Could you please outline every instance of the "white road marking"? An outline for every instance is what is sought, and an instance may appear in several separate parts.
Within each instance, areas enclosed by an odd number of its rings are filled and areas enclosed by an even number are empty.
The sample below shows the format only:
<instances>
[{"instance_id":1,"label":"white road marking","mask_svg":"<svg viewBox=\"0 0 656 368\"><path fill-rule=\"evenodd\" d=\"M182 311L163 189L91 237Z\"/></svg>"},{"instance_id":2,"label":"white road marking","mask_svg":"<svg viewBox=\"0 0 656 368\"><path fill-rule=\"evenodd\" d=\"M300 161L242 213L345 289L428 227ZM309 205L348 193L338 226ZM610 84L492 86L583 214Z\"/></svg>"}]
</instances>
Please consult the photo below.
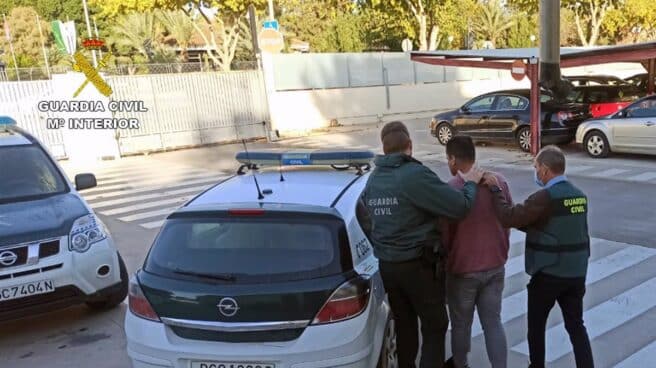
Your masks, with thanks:
<instances>
[{"instance_id":1,"label":"white road marking","mask_svg":"<svg viewBox=\"0 0 656 368\"><path fill-rule=\"evenodd\" d=\"M170 191L164 191L159 193L155 193L146 195L141 195L134 197L124 197L116 199L93 203L90 205L95 209L99 209L113 206L121 204L144 200L157 199L169 196L184 194L194 193L198 193L207 188L210 185L200 185L202 186L197 186Z\"/></svg>"},{"instance_id":2,"label":"white road marking","mask_svg":"<svg viewBox=\"0 0 656 368\"><path fill-rule=\"evenodd\" d=\"M511 246L518 243L523 242L524 242L526 235L524 232L514 229L512 229L510 233L510 239L509 237L510 244Z\"/></svg>"},{"instance_id":3,"label":"white road marking","mask_svg":"<svg viewBox=\"0 0 656 368\"><path fill-rule=\"evenodd\" d=\"M203 179L210 179L215 177L216 173L204 173L202 174L198 174L186 176L182 175L180 176L176 175L166 176L158 175L160 176L153 176L149 179L137 181L118 184L104 185L97 187L97 188L84 191L85 194L97 194L108 191L119 190L126 187L132 189L141 186L160 185L164 186L169 185L178 185L186 180Z\"/></svg>"},{"instance_id":4,"label":"white road marking","mask_svg":"<svg viewBox=\"0 0 656 368\"><path fill-rule=\"evenodd\" d=\"M103 215L110 216L131 212L140 211L147 209L158 207L166 205L177 204L181 204L185 202L191 198L191 196L185 196L183 197L171 198L163 200L151 202L147 202L133 205L131 206L121 207L114 209L102 211L98 211Z\"/></svg>"},{"instance_id":5,"label":"white road marking","mask_svg":"<svg viewBox=\"0 0 656 368\"><path fill-rule=\"evenodd\" d=\"M524 262L525 260L523 254L511 258L506 262L505 269L505 278L508 278L525 271L525 266Z\"/></svg>"},{"instance_id":6,"label":"white road marking","mask_svg":"<svg viewBox=\"0 0 656 368\"><path fill-rule=\"evenodd\" d=\"M174 168L163 168L156 170L149 168L146 170L141 170L135 173L124 174L108 177L98 177L98 185L100 186L111 185L120 182L133 182L141 180L144 178L161 177L169 177L175 173L175 176L190 175L198 175L211 173L209 171L198 168L188 168L184 167L178 168L172 167Z\"/></svg>"},{"instance_id":7,"label":"white road marking","mask_svg":"<svg viewBox=\"0 0 656 368\"><path fill-rule=\"evenodd\" d=\"M645 368L645 362L656 362L656 341L654 341L629 357L616 365L614 368Z\"/></svg>"},{"instance_id":8,"label":"white road marking","mask_svg":"<svg viewBox=\"0 0 656 368\"><path fill-rule=\"evenodd\" d=\"M647 311L656 305L656 278L653 278L585 312L584 319L590 340L594 340L597 337L621 325ZM546 359L550 362L557 360L571 351L571 342L562 322L546 331L546 339ZM528 354L528 345L526 341L512 348L513 351Z\"/></svg>"},{"instance_id":9,"label":"white road marking","mask_svg":"<svg viewBox=\"0 0 656 368\"><path fill-rule=\"evenodd\" d=\"M135 214L119 218L120 221L128 222L140 220L161 216L165 216L176 210L179 207L170 207L153 211Z\"/></svg>"},{"instance_id":10,"label":"white road marking","mask_svg":"<svg viewBox=\"0 0 656 368\"><path fill-rule=\"evenodd\" d=\"M629 170L613 168L594 173L590 174L588 176L604 178L618 175L624 173L628 172Z\"/></svg>"},{"instance_id":11,"label":"white road marking","mask_svg":"<svg viewBox=\"0 0 656 368\"><path fill-rule=\"evenodd\" d=\"M112 198L130 196L141 193L158 190L164 190L176 188L178 187L199 184L203 184L207 186L220 182L228 176L219 176L215 177L210 177L193 180L185 180L185 181L175 185L155 185L142 187L128 190L111 192L92 195L86 195L83 191L82 193L86 201L93 201L99 199L107 200Z\"/></svg>"},{"instance_id":12,"label":"white road marking","mask_svg":"<svg viewBox=\"0 0 656 368\"><path fill-rule=\"evenodd\" d=\"M158 228L162 226L165 220L160 220L156 221L140 224L140 226L145 228L147 229L151 229Z\"/></svg>"},{"instance_id":13,"label":"white road marking","mask_svg":"<svg viewBox=\"0 0 656 368\"><path fill-rule=\"evenodd\" d=\"M579 173L579 172L588 170L594 168L594 166L582 165L579 165L575 166L570 166L566 168L566 172L567 174L574 173Z\"/></svg>"},{"instance_id":14,"label":"white road marking","mask_svg":"<svg viewBox=\"0 0 656 368\"><path fill-rule=\"evenodd\" d=\"M631 246L590 263L586 281L587 286L592 284L641 262L656 254L656 250L649 248L637 246ZM502 304L502 322L505 323L526 313L527 301L527 290L522 291L504 298ZM474 324L472 326L472 338L480 335L483 331L477 316L475 316Z\"/></svg>"},{"instance_id":15,"label":"white road marking","mask_svg":"<svg viewBox=\"0 0 656 368\"><path fill-rule=\"evenodd\" d=\"M641 174L627 178L627 180L634 181L638 181L645 182L654 179L656 179L656 172L646 172Z\"/></svg>"}]
</instances>

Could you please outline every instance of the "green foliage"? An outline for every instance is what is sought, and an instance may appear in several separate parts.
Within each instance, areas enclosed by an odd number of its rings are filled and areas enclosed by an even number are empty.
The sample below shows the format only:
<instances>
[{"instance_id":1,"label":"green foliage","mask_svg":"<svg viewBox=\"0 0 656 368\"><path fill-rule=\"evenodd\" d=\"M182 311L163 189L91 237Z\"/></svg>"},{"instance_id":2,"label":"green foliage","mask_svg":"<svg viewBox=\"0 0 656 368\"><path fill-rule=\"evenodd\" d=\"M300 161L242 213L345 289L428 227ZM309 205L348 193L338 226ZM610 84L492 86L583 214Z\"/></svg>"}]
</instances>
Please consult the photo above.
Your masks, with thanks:
<instances>
[{"instance_id":1,"label":"green foliage","mask_svg":"<svg viewBox=\"0 0 656 368\"><path fill-rule=\"evenodd\" d=\"M535 15L531 16L525 13L521 12L513 15L514 21L513 26L509 28L507 32L507 47L512 48L523 48L536 47L539 43L538 39L539 35L537 22L537 18ZM535 37L535 41L531 41L531 36Z\"/></svg>"},{"instance_id":2,"label":"green foliage","mask_svg":"<svg viewBox=\"0 0 656 368\"><path fill-rule=\"evenodd\" d=\"M155 62L156 57L162 48L160 41L163 36L163 29L157 20L153 12L145 13L133 13L119 16L111 30L111 35L108 39L108 44L120 54L125 55L130 55L136 52L150 62Z\"/></svg>"},{"instance_id":3,"label":"green foliage","mask_svg":"<svg viewBox=\"0 0 656 368\"><path fill-rule=\"evenodd\" d=\"M656 39L656 1L652 0L625 0L621 7L617 7L609 11L604 26L605 31L613 43L638 42L642 42Z\"/></svg>"},{"instance_id":4,"label":"green foliage","mask_svg":"<svg viewBox=\"0 0 656 368\"><path fill-rule=\"evenodd\" d=\"M166 32L165 42L170 43L174 43L180 47L182 61L187 61L188 57L187 50L195 31L193 24L193 20L181 10L175 11L159 11L156 16Z\"/></svg>"},{"instance_id":5,"label":"green foliage","mask_svg":"<svg viewBox=\"0 0 656 368\"><path fill-rule=\"evenodd\" d=\"M510 16L508 12L501 4L498 0L487 0L481 7L475 19L474 30L480 39L486 41L491 41L495 48L501 48L506 46L506 42L502 37L506 30L510 29L514 24L514 20Z\"/></svg>"},{"instance_id":6,"label":"green foliage","mask_svg":"<svg viewBox=\"0 0 656 368\"><path fill-rule=\"evenodd\" d=\"M37 14L33 7L14 7L7 18L11 33L14 50L16 55L17 63L19 67L29 67L44 64L41 40L36 21ZM5 63L13 65L13 60L11 56L9 43L4 36L4 31L0 41L0 49L6 50L3 56ZM40 21L44 36L44 41L46 40L50 27L44 20Z\"/></svg>"}]
</instances>

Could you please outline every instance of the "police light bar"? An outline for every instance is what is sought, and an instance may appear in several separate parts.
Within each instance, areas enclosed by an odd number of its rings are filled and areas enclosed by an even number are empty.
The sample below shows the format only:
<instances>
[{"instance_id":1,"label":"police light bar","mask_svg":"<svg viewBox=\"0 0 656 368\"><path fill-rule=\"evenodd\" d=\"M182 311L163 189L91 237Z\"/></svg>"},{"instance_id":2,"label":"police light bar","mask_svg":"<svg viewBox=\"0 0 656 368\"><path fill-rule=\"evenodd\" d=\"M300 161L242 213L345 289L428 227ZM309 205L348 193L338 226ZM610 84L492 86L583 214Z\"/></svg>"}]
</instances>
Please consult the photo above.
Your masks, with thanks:
<instances>
[{"instance_id":1,"label":"police light bar","mask_svg":"<svg viewBox=\"0 0 656 368\"><path fill-rule=\"evenodd\" d=\"M272 150L266 151L244 151L237 153L236 160L242 164L296 166L331 165L337 166L338 165L361 166L370 164L376 155L372 152L367 150L295 150L288 151Z\"/></svg>"},{"instance_id":2,"label":"police light bar","mask_svg":"<svg viewBox=\"0 0 656 368\"><path fill-rule=\"evenodd\" d=\"M16 121L10 117L8 116L0 116L0 126L4 126L17 125Z\"/></svg>"}]
</instances>

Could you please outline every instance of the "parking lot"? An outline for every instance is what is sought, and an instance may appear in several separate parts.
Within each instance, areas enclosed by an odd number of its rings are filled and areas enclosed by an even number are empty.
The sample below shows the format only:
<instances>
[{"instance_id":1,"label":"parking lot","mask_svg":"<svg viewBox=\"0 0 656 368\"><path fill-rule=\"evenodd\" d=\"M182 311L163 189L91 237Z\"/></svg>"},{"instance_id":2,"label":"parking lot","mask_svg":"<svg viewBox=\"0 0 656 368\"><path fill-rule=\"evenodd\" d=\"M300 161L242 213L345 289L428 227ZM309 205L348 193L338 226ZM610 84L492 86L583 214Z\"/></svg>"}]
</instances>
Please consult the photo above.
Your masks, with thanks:
<instances>
[{"instance_id":1,"label":"parking lot","mask_svg":"<svg viewBox=\"0 0 656 368\"><path fill-rule=\"evenodd\" d=\"M585 317L588 326L598 367L645 367L639 363L656 359L656 299L652 291L656 288L656 244L653 239L656 178L656 160L650 157L622 155L604 159L592 159L573 145L567 148L569 177L587 193L590 199L590 228L593 239ZM98 179L98 186L82 193L108 226L125 260L130 274L139 268L164 218L174 209L216 181L234 174L237 167L233 154L243 148L239 145L225 145L131 157L92 168ZM100 313L89 312L85 307L77 307L11 322L0 324L0 367L91 367L104 368L129 366L123 329L123 318L127 307L124 302L118 309ZM525 338L525 285L528 279L523 272L522 234L513 231L510 260L507 266L503 318L509 341L511 367L525 366L527 361ZM508 178L514 198L519 201L535 190L530 156L512 146L478 146L478 161L482 167L500 172ZM306 148L327 148L344 147L380 151L378 140L379 126L373 124L364 129L352 130L343 127L327 134L270 143L258 142L248 144L251 150L267 147ZM440 174L443 179L448 178L444 150L429 133L426 120L409 121L414 141L414 155ZM573 356L559 314L554 311L550 320L548 355L554 368L573 366ZM488 367L480 327L474 326L471 365L477 367ZM62 162L69 176L91 169Z\"/></svg>"}]
</instances>

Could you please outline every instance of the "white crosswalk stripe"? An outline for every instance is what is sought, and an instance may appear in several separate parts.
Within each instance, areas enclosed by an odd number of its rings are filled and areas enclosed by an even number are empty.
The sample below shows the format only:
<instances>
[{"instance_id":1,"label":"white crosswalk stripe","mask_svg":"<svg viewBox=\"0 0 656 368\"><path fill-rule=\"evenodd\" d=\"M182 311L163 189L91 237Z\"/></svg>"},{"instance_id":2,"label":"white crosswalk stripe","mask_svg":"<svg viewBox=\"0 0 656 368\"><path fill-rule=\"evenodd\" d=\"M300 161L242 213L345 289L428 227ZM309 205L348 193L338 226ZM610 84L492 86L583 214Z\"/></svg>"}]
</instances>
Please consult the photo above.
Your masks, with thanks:
<instances>
[{"instance_id":1,"label":"white crosswalk stripe","mask_svg":"<svg viewBox=\"0 0 656 368\"><path fill-rule=\"evenodd\" d=\"M615 366L615 368L645 368L645 362L656 362L656 340L648 345L638 351L632 355Z\"/></svg>"}]
</instances>

